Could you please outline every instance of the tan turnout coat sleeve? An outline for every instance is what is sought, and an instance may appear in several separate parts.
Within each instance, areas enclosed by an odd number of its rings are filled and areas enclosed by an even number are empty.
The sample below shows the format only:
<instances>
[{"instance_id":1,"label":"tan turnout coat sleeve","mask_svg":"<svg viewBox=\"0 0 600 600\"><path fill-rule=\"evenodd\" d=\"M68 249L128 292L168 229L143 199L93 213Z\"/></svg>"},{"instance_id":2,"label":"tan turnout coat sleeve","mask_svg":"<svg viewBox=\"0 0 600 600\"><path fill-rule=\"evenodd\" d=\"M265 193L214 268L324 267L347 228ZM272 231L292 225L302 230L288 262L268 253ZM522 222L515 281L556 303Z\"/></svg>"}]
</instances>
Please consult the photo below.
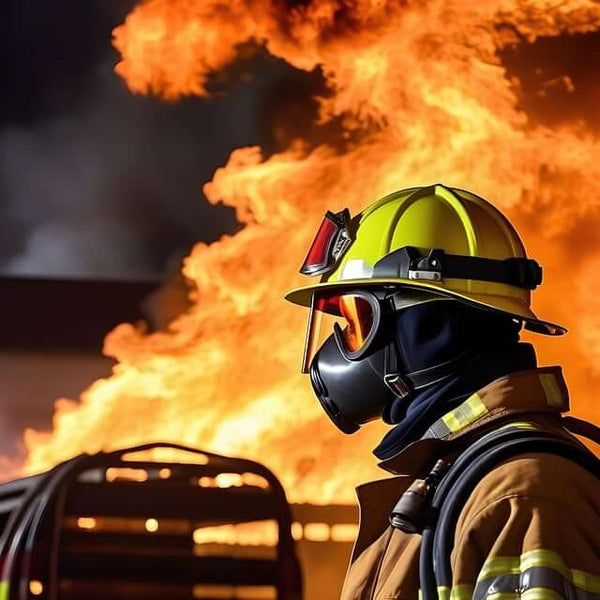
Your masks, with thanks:
<instances>
[{"instance_id":1,"label":"tan turnout coat sleeve","mask_svg":"<svg viewBox=\"0 0 600 600\"><path fill-rule=\"evenodd\" d=\"M600 600L600 484L594 476L578 465L562 457L548 454L527 454L510 460L495 468L481 480L462 509L456 530L451 560L453 576L452 587L438 590L440 599L513 600ZM357 490L361 512L361 525L342 595L343 600L364 600L419 599L418 563L421 537L417 534L409 535L389 526L389 513L403 492L417 476L422 476L436 458L450 454L457 440L512 423L569 435L561 426L559 413L568 409L568 397L559 369L539 369L512 375L492 383L432 427L427 439L420 440L383 465L397 474L393 477L363 485Z\"/></svg>"}]
</instances>

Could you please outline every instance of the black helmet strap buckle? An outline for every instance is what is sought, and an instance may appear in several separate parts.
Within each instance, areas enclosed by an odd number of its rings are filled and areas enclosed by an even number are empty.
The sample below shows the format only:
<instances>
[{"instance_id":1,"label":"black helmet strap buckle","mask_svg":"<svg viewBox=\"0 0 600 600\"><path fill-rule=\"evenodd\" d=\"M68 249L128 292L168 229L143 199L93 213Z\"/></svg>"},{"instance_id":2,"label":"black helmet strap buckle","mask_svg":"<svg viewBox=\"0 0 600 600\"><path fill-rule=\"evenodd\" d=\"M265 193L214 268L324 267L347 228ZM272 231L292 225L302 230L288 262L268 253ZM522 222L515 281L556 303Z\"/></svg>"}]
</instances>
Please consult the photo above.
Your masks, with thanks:
<instances>
[{"instance_id":1,"label":"black helmet strap buckle","mask_svg":"<svg viewBox=\"0 0 600 600\"><path fill-rule=\"evenodd\" d=\"M493 259L469 256L447 254L443 249L429 249L424 256L417 247L406 246L389 254L375 264L373 275L376 278L395 278L419 281L441 282L445 278L452 278L485 281L506 284L526 289L532 290L542 283L542 268L535 260L524 258Z\"/></svg>"},{"instance_id":2,"label":"black helmet strap buckle","mask_svg":"<svg viewBox=\"0 0 600 600\"><path fill-rule=\"evenodd\" d=\"M411 394L412 390L410 389L409 385L399 373L385 373L383 380L385 384L396 396L400 398L404 398Z\"/></svg>"},{"instance_id":3,"label":"black helmet strap buckle","mask_svg":"<svg viewBox=\"0 0 600 600\"><path fill-rule=\"evenodd\" d=\"M404 398L408 396L412 393L412 387L399 371L397 351L390 342L385 348L384 365L384 373L383 380L385 384L392 392L396 396L400 398Z\"/></svg>"}]
</instances>

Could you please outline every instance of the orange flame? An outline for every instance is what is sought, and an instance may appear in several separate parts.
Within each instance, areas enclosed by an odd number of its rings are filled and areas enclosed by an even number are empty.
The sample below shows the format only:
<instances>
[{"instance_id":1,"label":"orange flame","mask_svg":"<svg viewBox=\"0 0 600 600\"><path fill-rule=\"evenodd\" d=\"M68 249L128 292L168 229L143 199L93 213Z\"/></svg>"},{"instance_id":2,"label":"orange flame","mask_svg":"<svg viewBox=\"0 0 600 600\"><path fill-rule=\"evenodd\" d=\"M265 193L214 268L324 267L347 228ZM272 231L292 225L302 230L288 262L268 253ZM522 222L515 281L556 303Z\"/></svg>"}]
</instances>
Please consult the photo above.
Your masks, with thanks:
<instances>
[{"instance_id":1,"label":"orange flame","mask_svg":"<svg viewBox=\"0 0 600 600\"><path fill-rule=\"evenodd\" d=\"M531 254L545 266L547 282L535 298L538 312L571 328L569 338L537 341L543 362L564 362L577 412L598 421L600 413L593 390L600 373L600 261L594 238L582 238L584 231L598 232L600 195L600 143L584 123L552 129L531 123L518 107L516 83L509 82L496 52L514 39L515 31L531 42L539 37L600 29L600 5L590 0L441 1L332 0L288 5L280 1L145 0L113 34L122 58L116 69L134 92L156 94L170 101L189 94L205 95L207 76L235 60L241 43L254 42L301 70L321 67L331 93L320 101L320 121L341 117L349 139L342 151L326 145L311 148L300 140L286 151L264 159L259 148L237 149L204 190L210 202L234 206L246 228L209 246L200 242L185 262L185 275L196 283L193 308L163 332L147 335L130 325L120 325L106 338L105 351L119 360L112 377L94 383L78 402L58 401L52 434L27 431L28 472L40 470L76 453L160 439L182 442L219 452L254 457L276 470L295 501L351 501L353 484L376 473L369 452L383 432L381 426L371 425L349 440L331 426L311 396L308 381L298 374L305 312L282 302L284 291L300 282L295 273L323 212L349 206L353 212L393 189L436 182L468 188L494 201L519 227Z\"/></svg>"}]
</instances>

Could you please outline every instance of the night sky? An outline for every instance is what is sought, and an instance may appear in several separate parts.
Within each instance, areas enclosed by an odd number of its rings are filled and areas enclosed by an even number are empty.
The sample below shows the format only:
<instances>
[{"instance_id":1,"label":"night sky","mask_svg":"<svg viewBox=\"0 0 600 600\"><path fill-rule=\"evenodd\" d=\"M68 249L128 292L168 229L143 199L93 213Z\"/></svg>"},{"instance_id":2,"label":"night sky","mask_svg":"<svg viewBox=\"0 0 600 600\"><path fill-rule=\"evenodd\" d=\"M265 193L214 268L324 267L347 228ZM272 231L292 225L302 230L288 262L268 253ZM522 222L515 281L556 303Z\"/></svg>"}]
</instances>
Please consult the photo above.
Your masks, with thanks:
<instances>
[{"instance_id":1,"label":"night sky","mask_svg":"<svg viewBox=\"0 0 600 600\"><path fill-rule=\"evenodd\" d=\"M203 198L201 187L236 147L258 144L268 152L277 150L287 142L272 124L283 111L293 115L300 131L314 116L316 108L309 96L323 84L319 74L300 73L259 50L248 48L247 57L211 83L211 99L189 98L173 105L131 94L112 68L119 58L111 43L111 32L135 4L129 0L8 0L8 29L1 37L5 90L0 96L0 274L57 278L156 280L173 273L196 240L211 241L240 227L231 208L210 206Z\"/></svg>"}]
</instances>

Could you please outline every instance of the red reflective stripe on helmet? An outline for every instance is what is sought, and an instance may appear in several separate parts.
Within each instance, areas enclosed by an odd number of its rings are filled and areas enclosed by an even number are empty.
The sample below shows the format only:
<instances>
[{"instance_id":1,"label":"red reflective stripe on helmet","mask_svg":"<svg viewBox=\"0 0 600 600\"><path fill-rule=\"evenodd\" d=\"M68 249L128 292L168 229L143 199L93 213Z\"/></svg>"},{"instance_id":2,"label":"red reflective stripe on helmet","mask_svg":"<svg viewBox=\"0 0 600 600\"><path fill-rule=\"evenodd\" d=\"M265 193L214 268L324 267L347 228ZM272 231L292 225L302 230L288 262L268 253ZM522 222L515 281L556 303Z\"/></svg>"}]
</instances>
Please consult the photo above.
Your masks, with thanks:
<instances>
[{"instance_id":1,"label":"red reflective stripe on helmet","mask_svg":"<svg viewBox=\"0 0 600 600\"><path fill-rule=\"evenodd\" d=\"M335 268L353 241L353 236L350 229L350 214L347 208L337 213L327 212L312 243L306 258L300 270L301 274L313 276L327 274Z\"/></svg>"},{"instance_id":2,"label":"red reflective stripe on helmet","mask_svg":"<svg viewBox=\"0 0 600 600\"><path fill-rule=\"evenodd\" d=\"M340 228L327 214L320 226L316 236L309 250L305 260L300 270L301 274L311 275L318 274L328 267L332 256L332 248Z\"/></svg>"}]
</instances>

